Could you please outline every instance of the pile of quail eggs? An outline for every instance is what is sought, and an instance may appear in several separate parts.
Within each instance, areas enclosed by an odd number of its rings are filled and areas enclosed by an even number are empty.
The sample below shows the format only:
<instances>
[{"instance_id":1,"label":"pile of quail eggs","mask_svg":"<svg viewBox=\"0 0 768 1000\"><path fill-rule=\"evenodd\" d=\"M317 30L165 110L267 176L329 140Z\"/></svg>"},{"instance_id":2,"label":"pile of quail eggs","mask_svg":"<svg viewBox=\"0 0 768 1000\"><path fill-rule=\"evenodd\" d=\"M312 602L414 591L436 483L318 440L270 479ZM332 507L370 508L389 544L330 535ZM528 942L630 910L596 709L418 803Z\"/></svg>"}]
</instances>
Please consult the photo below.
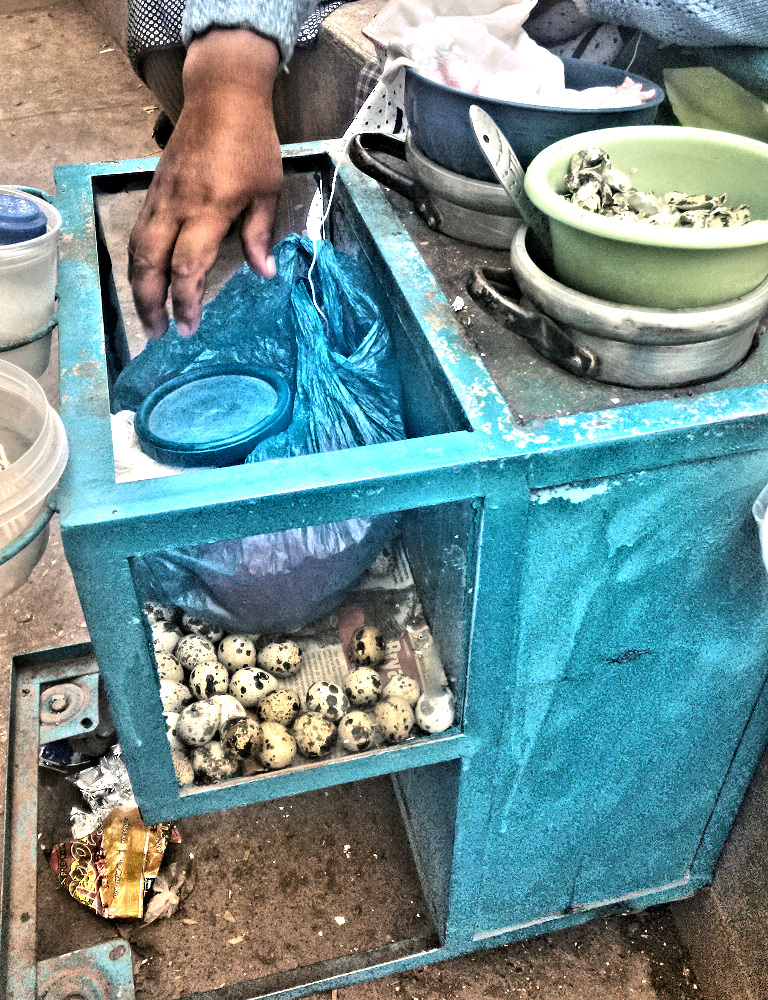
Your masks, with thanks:
<instances>
[{"instance_id":1,"label":"pile of quail eggs","mask_svg":"<svg viewBox=\"0 0 768 1000\"><path fill-rule=\"evenodd\" d=\"M303 702L297 690L285 684L302 669L302 647L291 637L264 635L226 634L223 629L175 609L148 602L144 610L151 625L162 701L177 779L181 785L213 782L289 767L298 756L314 761L326 758L336 746L351 755L385 744L402 744L419 730L428 733L443 731L454 721L453 697L448 693L448 712L436 713L413 679L397 674L384 685L376 667L384 661L386 649L383 635L374 625L361 626L351 637L347 655L353 668L346 676L343 687L332 681L318 680L309 687Z\"/></svg>"}]
</instances>

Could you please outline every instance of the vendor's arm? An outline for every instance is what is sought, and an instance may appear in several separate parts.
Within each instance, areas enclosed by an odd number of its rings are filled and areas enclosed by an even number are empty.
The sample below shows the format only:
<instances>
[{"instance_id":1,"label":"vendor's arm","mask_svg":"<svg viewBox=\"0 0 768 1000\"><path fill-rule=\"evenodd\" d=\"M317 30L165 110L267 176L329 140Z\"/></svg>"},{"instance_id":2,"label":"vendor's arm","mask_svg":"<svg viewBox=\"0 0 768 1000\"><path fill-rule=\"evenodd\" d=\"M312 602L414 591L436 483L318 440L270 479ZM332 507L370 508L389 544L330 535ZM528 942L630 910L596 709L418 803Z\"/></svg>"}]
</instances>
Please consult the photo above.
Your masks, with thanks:
<instances>
[{"instance_id":1,"label":"vendor's arm","mask_svg":"<svg viewBox=\"0 0 768 1000\"><path fill-rule=\"evenodd\" d=\"M597 22L605 22L639 28L664 44L673 44L683 46L768 46L768 22L765 0L718 0L718 4L704 3L699 0L634 0L573 0L579 10Z\"/></svg>"},{"instance_id":2,"label":"vendor's arm","mask_svg":"<svg viewBox=\"0 0 768 1000\"><path fill-rule=\"evenodd\" d=\"M252 269L266 277L273 277L272 234L276 204L282 185L282 162L272 109L272 90L277 69L290 55L298 29L308 11L314 6L312 0L252 0L227 4L220 0L191 0L184 17L184 40L189 42L183 75L184 107L157 169L129 242L129 276L139 317L149 337L161 337L168 325L166 302L169 289L174 317L181 335L193 334L199 325L206 277L216 258L221 241L235 219L242 217L241 233L245 257Z\"/></svg>"}]
</instances>

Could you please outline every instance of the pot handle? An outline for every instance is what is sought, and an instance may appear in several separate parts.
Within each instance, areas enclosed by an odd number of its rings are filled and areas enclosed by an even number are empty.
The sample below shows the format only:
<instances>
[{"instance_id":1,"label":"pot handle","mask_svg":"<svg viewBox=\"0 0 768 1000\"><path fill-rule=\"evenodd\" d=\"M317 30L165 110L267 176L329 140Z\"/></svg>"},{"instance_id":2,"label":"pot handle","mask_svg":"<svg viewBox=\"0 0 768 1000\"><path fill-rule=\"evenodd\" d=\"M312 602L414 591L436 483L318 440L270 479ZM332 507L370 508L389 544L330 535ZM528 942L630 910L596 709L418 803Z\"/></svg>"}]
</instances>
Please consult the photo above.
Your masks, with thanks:
<instances>
[{"instance_id":1,"label":"pot handle","mask_svg":"<svg viewBox=\"0 0 768 1000\"><path fill-rule=\"evenodd\" d=\"M467 280L467 292L490 314L506 327L524 338L543 356L577 377L596 377L600 366L599 358L590 351L575 344L564 330L547 315L538 311L529 300L525 298L510 269L490 267L477 267Z\"/></svg>"},{"instance_id":2,"label":"pot handle","mask_svg":"<svg viewBox=\"0 0 768 1000\"><path fill-rule=\"evenodd\" d=\"M378 182L383 184L413 203L419 215L432 229L439 230L441 225L441 218L428 193L409 173L397 169L372 156L370 152L381 152L398 159L405 165L405 143L387 133L369 132L356 134L349 143L348 154L351 161L356 167Z\"/></svg>"}]
</instances>

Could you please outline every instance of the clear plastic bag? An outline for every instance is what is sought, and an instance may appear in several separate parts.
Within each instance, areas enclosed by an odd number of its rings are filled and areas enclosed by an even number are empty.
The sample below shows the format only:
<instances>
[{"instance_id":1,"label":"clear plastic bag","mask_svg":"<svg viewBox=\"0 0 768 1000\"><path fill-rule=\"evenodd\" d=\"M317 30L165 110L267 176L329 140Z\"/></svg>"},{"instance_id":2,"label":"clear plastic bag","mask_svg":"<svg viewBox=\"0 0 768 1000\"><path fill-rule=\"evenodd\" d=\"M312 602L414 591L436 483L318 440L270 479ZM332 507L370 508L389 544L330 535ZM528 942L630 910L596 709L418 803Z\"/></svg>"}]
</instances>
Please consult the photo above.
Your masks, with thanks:
<instances>
[{"instance_id":1,"label":"clear plastic bag","mask_svg":"<svg viewBox=\"0 0 768 1000\"><path fill-rule=\"evenodd\" d=\"M162 340L152 342L123 370L114 387L114 410L135 409L159 383L189 370L224 360L272 366L295 386L292 422L286 430L259 444L247 462L338 450L405 438L401 414L399 378L388 329L369 291L367 278L352 258L337 252L327 242L317 243L317 258L308 281L313 243L293 234L276 246L277 278L267 282L243 267L206 308L197 336L183 339L172 329ZM299 628L335 607L388 542L397 520L394 515L361 518L152 553L132 560L137 583L145 598L174 605L231 631L278 632ZM312 287L321 312L312 301Z\"/></svg>"}]
</instances>

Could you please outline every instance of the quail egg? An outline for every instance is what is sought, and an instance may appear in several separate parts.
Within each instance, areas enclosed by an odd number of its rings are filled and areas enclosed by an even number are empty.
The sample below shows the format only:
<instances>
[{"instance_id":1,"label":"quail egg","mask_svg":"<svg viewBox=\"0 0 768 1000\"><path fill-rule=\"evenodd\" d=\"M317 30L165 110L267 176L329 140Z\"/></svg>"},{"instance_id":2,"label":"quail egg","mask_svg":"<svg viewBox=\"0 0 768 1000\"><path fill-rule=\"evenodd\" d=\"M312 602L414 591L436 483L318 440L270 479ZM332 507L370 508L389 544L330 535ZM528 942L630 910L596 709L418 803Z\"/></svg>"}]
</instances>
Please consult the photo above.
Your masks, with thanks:
<instances>
[{"instance_id":1,"label":"quail egg","mask_svg":"<svg viewBox=\"0 0 768 1000\"><path fill-rule=\"evenodd\" d=\"M239 767L238 759L229 755L219 741L215 741L193 749L190 757L195 776L204 783L212 783L234 777L238 773Z\"/></svg>"},{"instance_id":2,"label":"quail egg","mask_svg":"<svg viewBox=\"0 0 768 1000\"><path fill-rule=\"evenodd\" d=\"M386 650L383 635L376 626L366 625L356 630L351 637L349 647L349 658L352 664L362 666L376 666L384 660Z\"/></svg>"},{"instance_id":3,"label":"quail egg","mask_svg":"<svg viewBox=\"0 0 768 1000\"><path fill-rule=\"evenodd\" d=\"M197 664L189 675L188 685L190 689L197 698L202 699L227 693L229 683L229 675L226 667L215 661L210 661Z\"/></svg>"},{"instance_id":4,"label":"quail egg","mask_svg":"<svg viewBox=\"0 0 768 1000\"><path fill-rule=\"evenodd\" d=\"M299 716L294 724L294 734L298 751L304 756L311 759L319 759L329 754L336 740L336 726L329 720L316 712L308 712Z\"/></svg>"},{"instance_id":5,"label":"quail egg","mask_svg":"<svg viewBox=\"0 0 768 1000\"><path fill-rule=\"evenodd\" d=\"M374 715L377 726L386 742L395 744L403 742L410 736L415 722L414 713L408 702L397 698L393 698L386 701L379 702L374 709Z\"/></svg>"},{"instance_id":6,"label":"quail egg","mask_svg":"<svg viewBox=\"0 0 768 1000\"><path fill-rule=\"evenodd\" d=\"M178 750L172 750L172 757L173 765L177 781L180 786L184 786L192 784L195 776L193 766L185 753Z\"/></svg>"},{"instance_id":7,"label":"quail egg","mask_svg":"<svg viewBox=\"0 0 768 1000\"><path fill-rule=\"evenodd\" d=\"M306 707L308 711L318 713L333 722L338 722L341 717L349 711L349 700L346 695L337 684L320 680L311 685L306 694Z\"/></svg>"},{"instance_id":8,"label":"quail egg","mask_svg":"<svg viewBox=\"0 0 768 1000\"><path fill-rule=\"evenodd\" d=\"M396 674L387 683L382 691L382 699L386 700L393 697L399 698L405 701L412 707L416 704L421 693L419 685L414 679L402 674Z\"/></svg>"},{"instance_id":9,"label":"quail egg","mask_svg":"<svg viewBox=\"0 0 768 1000\"><path fill-rule=\"evenodd\" d=\"M256 649L252 640L244 635L236 634L231 634L224 637L218 645L217 654L219 662L225 666L230 673L244 667L252 668L256 666Z\"/></svg>"},{"instance_id":10,"label":"quail egg","mask_svg":"<svg viewBox=\"0 0 768 1000\"><path fill-rule=\"evenodd\" d=\"M224 636L224 629L197 617L184 613L181 620L181 628L186 633L201 636L208 639L215 644L219 642Z\"/></svg>"},{"instance_id":11,"label":"quail egg","mask_svg":"<svg viewBox=\"0 0 768 1000\"><path fill-rule=\"evenodd\" d=\"M296 741L286 728L275 722L264 722L261 727L262 733L262 747L257 753L258 758L269 770L276 770L288 766L294 759L296 755Z\"/></svg>"},{"instance_id":12,"label":"quail egg","mask_svg":"<svg viewBox=\"0 0 768 1000\"><path fill-rule=\"evenodd\" d=\"M153 623L151 627L154 650L156 654L161 653L173 653L182 637L181 631L171 624L165 621L159 621Z\"/></svg>"},{"instance_id":13,"label":"quail egg","mask_svg":"<svg viewBox=\"0 0 768 1000\"><path fill-rule=\"evenodd\" d=\"M172 654L168 653L157 653L156 658L157 672L160 679L183 683L185 676L184 671L180 664Z\"/></svg>"},{"instance_id":14,"label":"quail egg","mask_svg":"<svg viewBox=\"0 0 768 1000\"><path fill-rule=\"evenodd\" d=\"M219 709L211 702L206 700L193 703L185 707L179 715L175 728L176 736L185 744L189 746L200 746L211 742L214 738L218 729Z\"/></svg>"},{"instance_id":15,"label":"quail egg","mask_svg":"<svg viewBox=\"0 0 768 1000\"><path fill-rule=\"evenodd\" d=\"M147 600L144 605L143 611L150 623L166 622L170 624L177 624L179 611L174 607Z\"/></svg>"},{"instance_id":16,"label":"quail egg","mask_svg":"<svg viewBox=\"0 0 768 1000\"><path fill-rule=\"evenodd\" d=\"M242 760L254 756L262 745L262 734L260 725L252 719L247 717L230 719L221 729L221 743L227 752Z\"/></svg>"},{"instance_id":17,"label":"quail egg","mask_svg":"<svg viewBox=\"0 0 768 1000\"><path fill-rule=\"evenodd\" d=\"M179 713L174 712L164 713L166 723L168 740L172 751L177 750L186 751L186 746L179 738L176 733L175 728L179 718Z\"/></svg>"},{"instance_id":18,"label":"quail egg","mask_svg":"<svg viewBox=\"0 0 768 1000\"><path fill-rule=\"evenodd\" d=\"M192 671L199 663L216 661L216 653L214 644L208 639L201 636L191 635L181 637L174 654L186 671Z\"/></svg>"},{"instance_id":19,"label":"quail egg","mask_svg":"<svg viewBox=\"0 0 768 1000\"><path fill-rule=\"evenodd\" d=\"M358 667L348 673L345 679L344 689L351 705L357 708L370 708L379 700L382 688L381 679L377 671L369 667Z\"/></svg>"},{"instance_id":20,"label":"quail egg","mask_svg":"<svg viewBox=\"0 0 768 1000\"><path fill-rule=\"evenodd\" d=\"M301 705L298 693L292 689L279 689L261 699L256 706L256 711L261 721L272 721L277 722L287 727L293 723L301 711Z\"/></svg>"},{"instance_id":21,"label":"quail egg","mask_svg":"<svg viewBox=\"0 0 768 1000\"><path fill-rule=\"evenodd\" d=\"M365 711L355 710L345 715L338 724L338 743L346 753L357 753L368 749L374 743L375 729L375 724L372 718Z\"/></svg>"},{"instance_id":22,"label":"quail egg","mask_svg":"<svg viewBox=\"0 0 768 1000\"><path fill-rule=\"evenodd\" d=\"M164 680L160 680L160 695L164 712L180 712L183 708L194 700L191 692L185 684Z\"/></svg>"},{"instance_id":23,"label":"quail egg","mask_svg":"<svg viewBox=\"0 0 768 1000\"><path fill-rule=\"evenodd\" d=\"M455 700L452 692L447 688L443 688L438 693L426 694L422 695L416 703L415 712L415 718L418 725L424 732L431 733L445 732L453 723L455 714Z\"/></svg>"},{"instance_id":24,"label":"quail egg","mask_svg":"<svg viewBox=\"0 0 768 1000\"><path fill-rule=\"evenodd\" d=\"M211 697L210 701L219 707L219 732L231 718L246 718L246 711L242 704L230 694L216 694Z\"/></svg>"},{"instance_id":25,"label":"quail egg","mask_svg":"<svg viewBox=\"0 0 768 1000\"><path fill-rule=\"evenodd\" d=\"M290 640L278 642L270 642L261 649L258 654L258 663L262 668L279 677L286 677L295 674L300 670L302 661L302 650L297 642Z\"/></svg>"},{"instance_id":26,"label":"quail egg","mask_svg":"<svg viewBox=\"0 0 768 1000\"><path fill-rule=\"evenodd\" d=\"M246 708L254 707L259 700L277 689L277 681L272 675L258 668L240 668L233 673L229 682L229 693L237 699Z\"/></svg>"}]
</instances>

